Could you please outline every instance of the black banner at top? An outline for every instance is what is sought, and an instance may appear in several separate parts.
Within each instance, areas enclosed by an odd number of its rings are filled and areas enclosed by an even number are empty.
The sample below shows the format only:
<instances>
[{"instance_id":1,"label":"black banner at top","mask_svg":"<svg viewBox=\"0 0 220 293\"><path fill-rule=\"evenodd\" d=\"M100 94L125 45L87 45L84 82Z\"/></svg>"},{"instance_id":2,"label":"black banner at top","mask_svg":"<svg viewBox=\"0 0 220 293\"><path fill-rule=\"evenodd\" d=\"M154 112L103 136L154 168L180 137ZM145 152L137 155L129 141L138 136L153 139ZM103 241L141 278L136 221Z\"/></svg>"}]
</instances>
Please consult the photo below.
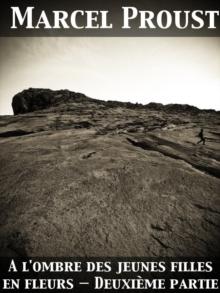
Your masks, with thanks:
<instances>
[{"instance_id":1,"label":"black banner at top","mask_svg":"<svg viewBox=\"0 0 220 293\"><path fill-rule=\"evenodd\" d=\"M213 36L220 36L220 2L215 0L210 1L194 0L121 0L100 0L96 1L80 0L21 0L3 0L0 5L0 36L71 36L102 36L111 37L115 36L126 37L174 36Z\"/></svg>"}]
</instances>

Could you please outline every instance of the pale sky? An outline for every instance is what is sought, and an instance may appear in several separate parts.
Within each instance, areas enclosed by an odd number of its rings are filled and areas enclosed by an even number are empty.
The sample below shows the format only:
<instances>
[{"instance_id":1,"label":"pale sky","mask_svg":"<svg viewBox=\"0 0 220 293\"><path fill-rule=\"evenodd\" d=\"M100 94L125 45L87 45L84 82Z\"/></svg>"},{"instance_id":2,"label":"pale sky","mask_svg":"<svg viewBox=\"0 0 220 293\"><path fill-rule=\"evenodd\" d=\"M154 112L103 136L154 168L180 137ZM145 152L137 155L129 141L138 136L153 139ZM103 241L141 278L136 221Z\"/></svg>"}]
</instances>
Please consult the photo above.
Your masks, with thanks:
<instances>
[{"instance_id":1,"label":"pale sky","mask_svg":"<svg viewBox=\"0 0 220 293\"><path fill-rule=\"evenodd\" d=\"M83 93L93 98L135 102L146 104L150 102L190 104L203 109L210 108L220 110L220 38L165 37L163 38L149 37L143 38L85 37L53 38L25 37L27 38L0 38L0 115L12 114L11 104L12 98L18 92L31 87L50 88L55 90L66 89Z\"/></svg>"}]
</instances>

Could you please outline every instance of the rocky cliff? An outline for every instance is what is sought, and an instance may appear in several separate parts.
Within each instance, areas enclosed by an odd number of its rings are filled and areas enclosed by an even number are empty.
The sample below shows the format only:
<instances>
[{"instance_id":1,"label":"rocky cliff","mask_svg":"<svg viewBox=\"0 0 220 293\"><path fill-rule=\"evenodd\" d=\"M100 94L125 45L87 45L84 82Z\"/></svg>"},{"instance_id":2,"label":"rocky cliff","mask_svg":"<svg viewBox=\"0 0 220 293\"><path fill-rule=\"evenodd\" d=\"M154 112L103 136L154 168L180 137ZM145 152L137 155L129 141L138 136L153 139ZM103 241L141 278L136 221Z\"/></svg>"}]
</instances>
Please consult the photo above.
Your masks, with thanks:
<instances>
[{"instance_id":1,"label":"rocky cliff","mask_svg":"<svg viewBox=\"0 0 220 293\"><path fill-rule=\"evenodd\" d=\"M41 89L30 89L17 94L13 99L12 104L15 116L0 116L0 249L1 255L64 256L219 256L220 224L220 153L220 113L213 111L203 111L187 105L164 105L152 103L145 106L138 104L98 101L68 90L56 91ZM196 144L199 139L197 135L201 127L205 129L206 145Z\"/></svg>"}]
</instances>

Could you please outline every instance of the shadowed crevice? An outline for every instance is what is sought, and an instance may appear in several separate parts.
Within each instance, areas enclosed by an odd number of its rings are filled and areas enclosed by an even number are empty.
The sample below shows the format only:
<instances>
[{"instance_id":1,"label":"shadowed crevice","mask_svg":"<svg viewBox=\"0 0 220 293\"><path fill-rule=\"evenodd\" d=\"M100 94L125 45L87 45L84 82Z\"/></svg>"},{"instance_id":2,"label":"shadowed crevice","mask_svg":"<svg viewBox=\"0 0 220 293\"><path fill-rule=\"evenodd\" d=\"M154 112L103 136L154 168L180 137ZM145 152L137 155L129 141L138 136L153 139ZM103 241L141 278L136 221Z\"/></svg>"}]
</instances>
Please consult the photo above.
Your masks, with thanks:
<instances>
[{"instance_id":1,"label":"shadowed crevice","mask_svg":"<svg viewBox=\"0 0 220 293\"><path fill-rule=\"evenodd\" d=\"M9 131L0 133L0 137L6 138L11 137L15 137L27 135L35 133L33 132L29 132L22 130L12 130L14 131Z\"/></svg>"},{"instance_id":2,"label":"shadowed crevice","mask_svg":"<svg viewBox=\"0 0 220 293\"><path fill-rule=\"evenodd\" d=\"M159 146L157 143L148 141L135 141L129 138L126 140L134 146L141 148L145 150L154 151L158 152L164 155L173 159L180 160L184 161L184 162L189 164L194 168L198 170L206 173L217 178L220 178L220 172L219 168L211 166L206 165L200 161L199 162L195 162L184 158L180 155L174 154L170 152L159 147Z\"/></svg>"}]
</instances>

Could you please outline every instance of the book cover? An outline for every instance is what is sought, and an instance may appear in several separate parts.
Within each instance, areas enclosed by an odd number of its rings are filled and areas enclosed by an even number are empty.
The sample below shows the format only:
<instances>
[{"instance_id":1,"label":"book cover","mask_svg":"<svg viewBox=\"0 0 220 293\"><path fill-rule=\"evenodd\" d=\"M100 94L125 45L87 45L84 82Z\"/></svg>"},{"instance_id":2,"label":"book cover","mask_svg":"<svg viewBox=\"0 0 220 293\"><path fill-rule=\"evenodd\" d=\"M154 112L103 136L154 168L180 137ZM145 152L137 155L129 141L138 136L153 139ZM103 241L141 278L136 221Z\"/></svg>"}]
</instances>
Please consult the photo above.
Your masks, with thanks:
<instances>
[{"instance_id":1,"label":"book cover","mask_svg":"<svg viewBox=\"0 0 220 293\"><path fill-rule=\"evenodd\" d=\"M1 269L0 288L4 291L56 291L95 292L105 290L109 292L154 290L159 291L219 289L220 195L220 60L219 1L158 1L130 0L78 1L8 0L0 4L0 68L1 73L0 96L0 257Z\"/></svg>"}]
</instances>

